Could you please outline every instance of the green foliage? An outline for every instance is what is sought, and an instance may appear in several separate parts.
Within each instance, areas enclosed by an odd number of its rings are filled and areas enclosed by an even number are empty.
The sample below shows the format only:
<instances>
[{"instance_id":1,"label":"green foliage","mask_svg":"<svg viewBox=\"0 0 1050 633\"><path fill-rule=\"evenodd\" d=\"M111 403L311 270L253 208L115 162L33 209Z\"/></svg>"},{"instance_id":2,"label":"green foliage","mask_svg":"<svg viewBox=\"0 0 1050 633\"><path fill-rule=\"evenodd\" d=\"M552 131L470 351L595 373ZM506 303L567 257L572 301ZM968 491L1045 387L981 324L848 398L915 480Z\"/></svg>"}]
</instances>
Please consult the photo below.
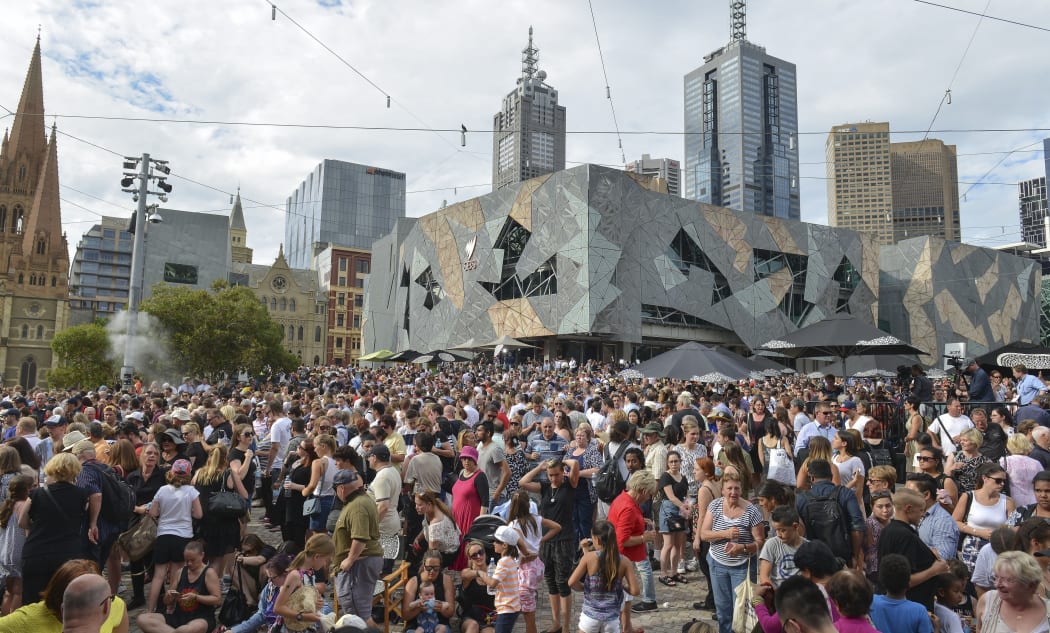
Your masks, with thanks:
<instances>
[{"instance_id":1,"label":"green foliage","mask_svg":"<svg viewBox=\"0 0 1050 633\"><path fill-rule=\"evenodd\" d=\"M98 321L69 328L56 334L51 343L51 348L55 355L55 368L48 373L48 382L50 386L59 388L80 387L94 388L101 384L111 384L118 371L110 357L110 343L104 326Z\"/></svg>"},{"instance_id":2,"label":"green foliage","mask_svg":"<svg viewBox=\"0 0 1050 633\"><path fill-rule=\"evenodd\" d=\"M210 291L156 284L152 296L141 303L140 309L157 318L169 334L168 344L173 356L173 364L191 374L214 376L241 371L255 374L267 367L277 370L293 370L299 365L298 359L283 348L284 332L248 288L216 282Z\"/></svg>"}]
</instances>

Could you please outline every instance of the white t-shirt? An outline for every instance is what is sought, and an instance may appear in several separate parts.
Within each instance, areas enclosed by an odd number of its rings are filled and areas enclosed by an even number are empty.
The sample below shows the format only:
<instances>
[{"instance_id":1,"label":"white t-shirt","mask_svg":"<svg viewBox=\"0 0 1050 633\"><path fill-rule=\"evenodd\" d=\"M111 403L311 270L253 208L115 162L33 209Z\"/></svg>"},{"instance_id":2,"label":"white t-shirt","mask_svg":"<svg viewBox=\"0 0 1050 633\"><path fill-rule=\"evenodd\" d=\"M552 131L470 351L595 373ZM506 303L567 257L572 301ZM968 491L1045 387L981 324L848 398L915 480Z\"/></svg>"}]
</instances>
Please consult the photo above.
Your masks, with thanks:
<instances>
[{"instance_id":1,"label":"white t-shirt","mask_svg":"<svg viewBox=\"0 0 1050 633\"><path fill-rule=\"evenodd\" d=\"M953 417L946 413L939 416L929 427L928 433L936 437L944 454L949 455L955 453L958 449L951 438L955 437L964 431L974 427L972 420L964 414L958 417Z\"/></svg>"},{"instance_id":2,"label":"white t-shirt","mask_svg":"<svg viewBox=\"0 0 1050 633\"><path fill-rule=\"evenodd\" d=\"M291 428L292 422L290 418L286 417L282 417L275 421L270 430L270 436L271 446L275 443L279 446L275 461L271 465L271 469L279 469L285 460L287 448L291 438Z\"/></svg>"},{"instance_id":3,"label":"white t-shirt","mask_svg":"<svg viewBox=\"0 0 1050 633\"><path fill-rule=\"evenodd\" d=\"M867 474L862 460L856 456L852 456L844 462L840 462L835 459L832 460L835 466L839 469L840 481L845 485L851 481L855 472L859 472L863 475Z\"/></svg>"},{"instance_id":4,"label":"white t-shirt","mask_svg":"<svg viewBox=\"0 0 1050 633\"><path fill-rule=\"evenodd\" d=\"M199 497L199 491L192 485L184 485L176 487L169 484L160 488L154 497L152 503L159 506L159 516L157 530L157 535L171 535L186 538L192 538L193 534L192 515L192 502Z\"/></svg>"},{"instance_id":5,"label":"white t-shirt","mask_svg":"<svg viewBox=\"0 0 1050 633\"><path fill-rule=\"evenodd\" d=\"M379 470L370 486L370 490L374 495L376 501L388 500L387 512L379 518L379 524L380 532L384 534L395 534L400 531L401 523L397 510L398 502L401 492L402 483L400 475L395 467L389 466Z\"/></svg>"}]
</instances>

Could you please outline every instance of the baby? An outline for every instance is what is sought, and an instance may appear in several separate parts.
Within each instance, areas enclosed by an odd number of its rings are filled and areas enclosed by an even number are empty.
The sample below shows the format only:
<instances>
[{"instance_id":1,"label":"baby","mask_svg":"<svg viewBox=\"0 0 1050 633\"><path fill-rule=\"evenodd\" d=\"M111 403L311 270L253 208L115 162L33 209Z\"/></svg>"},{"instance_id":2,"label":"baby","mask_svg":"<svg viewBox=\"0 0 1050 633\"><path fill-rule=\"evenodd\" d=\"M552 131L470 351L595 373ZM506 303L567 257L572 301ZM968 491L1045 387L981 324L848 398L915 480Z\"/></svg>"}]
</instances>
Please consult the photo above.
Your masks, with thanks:
<instances>
[{"instance_id":1,"label":"baby","mask_svg":"<svg viewBox=\"0 0 1050 633\"><path fill-rule=\"evenodd\" d=\"M417 627L414 633L449 633L448 627L439 622L439 616L435 608L435 588L433 583L425 582L420 585L419 595L416 601L417 605L423 609L417 616L416 621Z\"/></svg>"}]
</instances>

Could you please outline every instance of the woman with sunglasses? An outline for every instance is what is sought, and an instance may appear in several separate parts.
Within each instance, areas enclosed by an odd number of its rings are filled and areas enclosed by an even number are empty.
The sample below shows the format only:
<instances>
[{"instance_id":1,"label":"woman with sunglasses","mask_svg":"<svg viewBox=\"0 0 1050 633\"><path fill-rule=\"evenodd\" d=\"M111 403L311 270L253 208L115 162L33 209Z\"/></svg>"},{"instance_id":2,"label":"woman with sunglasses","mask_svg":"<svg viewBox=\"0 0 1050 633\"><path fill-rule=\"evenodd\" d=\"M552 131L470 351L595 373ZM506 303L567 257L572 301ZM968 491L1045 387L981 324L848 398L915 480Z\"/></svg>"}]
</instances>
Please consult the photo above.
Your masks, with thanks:
<instances>
[{"instance_id":1,"label":"woman with sunglasses","mask_svg":"<svg viewBox=\"0 0 1050 633\"><path fill-rule=\"evenodd\" d=\"M314 449L318 458L311 463L311 477L309 482L302 492L304 499L314 495L318 498L318 508L309 518L308 530L306 534L307 538L313 534L326 532L327 518L334 504L335 492L333 483L335 475L338 469L334 458L334 454L337 447L335 437L327 433L331 430L329 422L324 432L314 438Z\"/></svg>"},{"instance_id":2,"label":"woman with sunglasses","mask_svg":"<svg viewBox=\"0 0 1050 633\"><path fill-rule=\"evenodd\" d=\"M462 585L460 600L463 607L463 613L461 617L461 633L495 633L495 595L489 594L486 585L478 579L487 574L486 548L480 541L471 541L467 544L466 551L469 566L461 571Z\"/></svg>"},{"instance_id":3,"label":"woman with sunglasses","mask_svg":"<svg viewBox=\"0 0 1050 633\"><path fill-rule=\"evenodd\" d=\"M246 416L237 416L238 418L245 417L244 422L237 424L234 429L234 441L228 456L230 468L241 481L250 501L253 496L256 482L255 475L257 467L254 452L251 448L255 438L255 434L253 426L247 422Z\"/></svg>"},{"instance_id":4,"label":"woman with sunglasses","mask_svg":"<svg viewBox=\"0 0 1050 633\"><path fill-rule=\"evenodd\" d=\"M455 611L454 600L455 592L452 575L443 573L442 554L435 550L428 550L423 556L423 560L418 575L410 578L406 583L402 600L402 617L405 621L404 631L416 631L416 617L425 610L426 605L417 598L420 586L426 583L432 584L434 588L434 610L438 616L438 622L451 630L450 621Z\"/></svg>"},{"instance_id":5,"label":"woman with sunglasses","mask_svg":"<svg viewBox=\"0 0 1050 633\"><path fill-rule=\"evenodd\" d=\"M916 458L920 473L926 474L933 478L938 488L937 497L939 502L950 512L954 510L959 498L959 491L955 481L944 472L943 466L944 456L942 450L925 444L920 450Z\"/></svg>"},{"instance_id":6,"label":"woman with sunglasses","mask_svg":"<svg viewBox=\"0 0 1050 633\"><path fill-rule=\"evenodd\" d=\"M959 556L972 574L980 548L987 543L993 530L1007 523L1008 516L1016 509L1014 501L1001 492L1007 481L1007 476L1003 468L994 463L987 463L978 468L977 475L980 485L974 490L961 495L953 513L954 518L963 538Z\"/></svg>"}]
</instances>

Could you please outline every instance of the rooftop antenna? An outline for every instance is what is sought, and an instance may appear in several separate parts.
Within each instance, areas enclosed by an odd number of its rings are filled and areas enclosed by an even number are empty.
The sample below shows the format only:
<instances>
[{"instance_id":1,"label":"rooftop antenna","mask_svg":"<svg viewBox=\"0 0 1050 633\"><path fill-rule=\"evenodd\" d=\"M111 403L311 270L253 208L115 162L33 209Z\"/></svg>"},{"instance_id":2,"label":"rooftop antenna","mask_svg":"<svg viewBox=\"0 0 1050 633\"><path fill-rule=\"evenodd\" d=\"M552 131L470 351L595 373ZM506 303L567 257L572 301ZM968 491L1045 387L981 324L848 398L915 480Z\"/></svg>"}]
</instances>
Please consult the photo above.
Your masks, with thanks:
<instances>
[{"instance_id":1,"label":"rooftop antenna","mask_svg":"<svg viewBox=\"0 0 1050 633\"><path fill-rule=\"evenodd\" d=\"M522 70L523 78L530 79L537 73L538 49L533 46L533 27L529 26L528 46L522 50Z\"/></svg>"},{"instance_id":2,"label":"rooftop antenna","mask_svg":"<svg viewBox=\"0 0 1050 633\"><path fill-rule=\"evenodd\" d=\"M731 42L746 41L746 0L730 0L729 4L730 6Z\"/></svg>"}]
</instances>

